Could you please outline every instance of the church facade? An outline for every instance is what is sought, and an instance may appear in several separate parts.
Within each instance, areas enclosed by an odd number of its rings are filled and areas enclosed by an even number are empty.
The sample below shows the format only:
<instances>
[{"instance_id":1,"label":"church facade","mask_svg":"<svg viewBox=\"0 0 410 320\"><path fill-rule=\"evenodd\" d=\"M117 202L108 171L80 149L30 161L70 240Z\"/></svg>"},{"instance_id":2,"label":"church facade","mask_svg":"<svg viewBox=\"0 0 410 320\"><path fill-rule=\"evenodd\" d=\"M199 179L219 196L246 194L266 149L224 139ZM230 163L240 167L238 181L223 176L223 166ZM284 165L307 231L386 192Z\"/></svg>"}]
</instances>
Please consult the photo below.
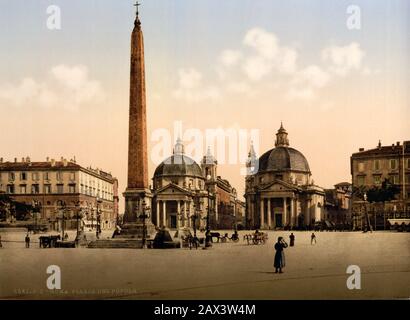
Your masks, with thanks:
<instances>
[{"instance_id":1,"label":"church facade","mask_svg":"<svg viewBox=\"0 0 410 320\"><path fill-rule=\"evenodd\" d=\"M252 146L247 161L247 175L245 183L246 215L246 224L248 228L267 229L301 229L313 227L315 223L324 220L324 204L325 194L324 189L314 184L308 161L302 153L289 146L288 132L281 126L276 135L275 148L268 151L258 158Z\"/></svg>"},{"instance_id":2,"label":"church facade","mask_svg":"<svg viewBox=\"0 0 410 320\"><path fill-rule=\"evenodd\" d=\"M237 214L243 207L242 202L238 200L236 191L228 182L217 175L217 161L212 155L209 149L199 165L195 160L186 155L182 141L178 139L171 156L164 160L155 170L153 180L152 221L158 227L165 227L171 229L188 228L205 229L208 215L211 229L222 228L230 229L235 227Z\"/></svg>"}]
</instances>

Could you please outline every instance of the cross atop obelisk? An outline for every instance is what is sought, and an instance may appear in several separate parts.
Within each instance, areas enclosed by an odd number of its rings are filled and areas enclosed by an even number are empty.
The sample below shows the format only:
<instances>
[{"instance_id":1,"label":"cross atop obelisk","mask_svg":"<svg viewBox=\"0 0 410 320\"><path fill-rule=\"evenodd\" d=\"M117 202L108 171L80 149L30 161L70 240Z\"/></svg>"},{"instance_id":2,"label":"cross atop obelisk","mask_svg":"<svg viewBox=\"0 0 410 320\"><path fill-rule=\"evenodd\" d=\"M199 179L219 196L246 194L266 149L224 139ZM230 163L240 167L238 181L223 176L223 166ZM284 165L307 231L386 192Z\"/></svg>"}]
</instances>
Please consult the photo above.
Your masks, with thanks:
<instances>
[{"instance_id":1,"label":"cross atop obelisk","mask_svg":"<svg viewBox=\"0 0 410 320\"><path fill-rule=\"evenodd\" d=\"M135 23L136 25L140 25L141 23L139 19L139 6L141 6L141 2L140 4L137 0L136 3L134 5L136 8L136 18Z\"/></svg>"},{"instance_id":2,"label":"cross atop obelisk","mask_svg":"<svg viewBox=\"0 0 410 320\"><path fill-rule=\"evenodd\" d=\"M136 8L136 16L139 16L139 6L141 6L141 2L140 4L137 0L136 3L134 5Z\"/></svg>"}]
</instances>

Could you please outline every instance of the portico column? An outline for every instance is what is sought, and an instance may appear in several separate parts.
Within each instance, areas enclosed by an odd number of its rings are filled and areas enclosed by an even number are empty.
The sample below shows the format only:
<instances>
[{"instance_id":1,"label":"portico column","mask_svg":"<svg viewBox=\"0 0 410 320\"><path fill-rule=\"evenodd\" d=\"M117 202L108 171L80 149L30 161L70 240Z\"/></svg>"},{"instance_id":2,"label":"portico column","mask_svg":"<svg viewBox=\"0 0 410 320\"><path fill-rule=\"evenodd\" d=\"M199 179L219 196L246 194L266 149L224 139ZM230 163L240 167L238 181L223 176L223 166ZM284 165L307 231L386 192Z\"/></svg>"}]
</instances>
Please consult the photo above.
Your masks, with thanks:
<instances>
[{"instance_id":1,"label":"portico column","mask_svg":"<svg viewBox=\"0 0 410 320\"><path fill-rule=\"evenodd\" d=\"M268 222L268 226L270 230L272 226L271 223L271 208L270 204L271 206L270 198L268 198L267 203L268 209L267 207Z\"/></svg>"},{"instance_id":2,"label":"portico column","mask_svg":"<svg viewBox=\"0 0 410 320\"><path fill-rule=\"evenodd\" d=\"M310 200L307 200L306 205L306 211L305 216L306 214L305 221L305 222L307 226L311 224L310 209Z\"/></svg>"},{"instance_id":3,"label":"portico column","mask_svg":"<svg viewBox=\"0 0 410 320\"><path fill-rule=\"evenodd\" d=\"M164 227L167 227L166 214L166 202L167 201L163 200L163 224Z\"/></svg>"},{"instance_id":4,"label":"portico column","mask_svg":"<svg viewBox=\"0 0 410 320\"><path fill-rule=\"evenodd\" d=\"M283 199L283 226L286 226L288 222L287 215L287 199L285 196Z\"/></svg>"},{"instance_id":5,"label":"portico column","mask_svg":"<svg viewBox=\"0 0 410 320\"><path fill-rule=\"evenodd\" d=\"M187 201L184 200L184 227L188 227L187 212Z\"/></svg>"},{"instance_id":6,"label":"portico column","mask_svg":"<svg viewBox=\"0 0 410 320\"><path fill-rule=\"evenodd\" d=\"M294 200L292 197L290 200L290 224L293 228L295 225L295 218L294 214L295 216L294 210L295 212L294 207Z\"/></svg>"},{"instance_id":7,"label":"portico column","mask_svg":"<svg viewBox=\"0 0 410 320\"><path fill-rule=\"evenodd\" d=\"M177 231L180 227L180 221L181 215L180 200L177 200Z\"/></svg>"},{"instance_id":8,"label":"portico column","mask_svg":"<svg viewBox=\"0 0 410 320\"><path fill-rule=\"evenodd\" d=\"M260 201L260 228L262 229L264 226L264 201L263 197Z\"/></svg>"},{"instance_id":9,"label":"portico column","mask_svg":"<svg viewBox=\"0 0 410 320\"><path fill-rule=\"evenodd\" d=\"M156 212L157 224L156 222L157 227L160 227L160 207L159 200L156 201L157 206L156 208Z\"/></svg>"}]
</instances>

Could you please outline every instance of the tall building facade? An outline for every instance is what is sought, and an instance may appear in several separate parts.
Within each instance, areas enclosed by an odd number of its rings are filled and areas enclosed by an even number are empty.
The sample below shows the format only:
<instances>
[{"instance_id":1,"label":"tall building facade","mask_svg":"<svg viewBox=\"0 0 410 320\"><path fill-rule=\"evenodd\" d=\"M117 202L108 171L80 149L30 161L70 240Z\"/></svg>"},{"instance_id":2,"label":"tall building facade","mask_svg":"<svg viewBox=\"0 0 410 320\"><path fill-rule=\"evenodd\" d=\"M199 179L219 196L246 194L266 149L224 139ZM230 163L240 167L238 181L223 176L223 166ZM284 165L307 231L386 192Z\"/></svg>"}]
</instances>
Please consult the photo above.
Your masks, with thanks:
<instances>
[{"instance_id":1,"label":"tall building facade","mask_svg":"<svg viewBox=\"0 0 410 320\"><path fill-rule=\"evenodd\" d=\"M84 219L90 220L99 218L101 229L114 229L118 218L118 197L116 197L118 185L117 179L110 174L102 170L82 167L73 160L68 160L63 158L59 161L48 159L43 162L33 162L27 157L18 162L16 157L13 162L6 162L0 159L0 191L6 193L16 202L31 205L36 204L39 208L39 221L49 224L51 228L56 230L60 228L62 219L62 212L65 211L65 225L68 229L76 227L77 213L81 212Z\"/></svg>"},{"instance_id":2,"label":"tall building facade","mask_svg":"<svg viewBox=\"0 0 410 320\"><path fill-rule=\"evenodd\" d=\"M354 194L352 207L354 224L355 228L363 228L366 223L364 214L368 214L371 225L377 229L386 228L386 219L391 218L409 218L410 208L410 141L405 141L401 144L400 142L387 146L382 146L380 141L376 148L366 150L361 147L357 153L353 153L351 157L351 170L353 190L368 190L371 188L380 186L385 179L398 187L399 191L394 200L390 201L383 206L380 204L370 204L361 197Z\"/></svg>"},{"instance_id":3,"label":"tall building facade","mask_svg":"<svg viewBox=\"0 0 410 320\"><path fill-rule=\"evenodd\" d=\"M246 200L246 220L248 228L273 229L292 229L312 227L324 219L324 198L325 194L323 188L316 186L311 177L311 173L308 162L302 153L290 146L287 132L282 124L276 135L275 147L258 158L252 146L247 163L248 173L246 180L245 196Z\"/></svg>"}]
</instances>

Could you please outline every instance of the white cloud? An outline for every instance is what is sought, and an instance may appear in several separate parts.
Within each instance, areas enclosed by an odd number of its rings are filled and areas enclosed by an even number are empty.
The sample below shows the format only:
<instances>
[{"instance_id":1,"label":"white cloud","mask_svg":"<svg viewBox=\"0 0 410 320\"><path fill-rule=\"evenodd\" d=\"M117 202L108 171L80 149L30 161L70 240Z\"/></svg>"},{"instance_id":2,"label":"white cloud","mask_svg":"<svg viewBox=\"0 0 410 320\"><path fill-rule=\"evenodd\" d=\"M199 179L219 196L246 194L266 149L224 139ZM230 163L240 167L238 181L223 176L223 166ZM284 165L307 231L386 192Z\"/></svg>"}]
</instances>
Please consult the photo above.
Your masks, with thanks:
<instances>
[{"instance_id":1,"label":"white cloud","mask_svg":"<svg viewBox=\"0 0 410 320\"><path fill-rule=\"evenodd\" d=\"M243 42L244 45L250 48L254 51L251 56L245 59L242 69L252 82L260 80L271 73L274 70L283 74L291 74L295 72L297 68L297 63L296 65L298 54L294 49L280 45L278 37L274 34L260 28L254 28L246 33Z\"/></svg>"},{"instance_id":2,"label":"white cloud","mask_svg":"<svg viewBox=\"0 0 410 320\"><path fill-rule=\"evenodd\" d=\"M322 58L326 63L330 63L329 70L333 72L338 75L343 76L347 75L350 71L355 70L360 70L362 67L362 62L365 55L365 52L361 49L359 43L353 42L348 45L344 46L331 46L327 47L322 50Z\"/></svg>"},{"instance_id":3,"label":"white cloud","mask_svg":"<svg viewBox=\"0 0 410 320\"><path fill-rule=\"evenodd\" d=\"M59 65L54 67L50 70L49 77L44 81L37 81L29 77L22 80L20 84L16 85L8 84L0 86L0 100L7 105L52 108L62 108L70 110L77 110L84 105L88 103L94 103L102 101L104 96L103 91L99 82L94 80L89 80L87 67L81 65L72 67L64 65Z\"/></svg>"},{"instance_id":4,"label":"white cloud","mask_svg":"<svg viewBox=\"0 0 410 320\"><path fill-rule=\"evenodd\" d=\"M330 75L320 67L316 65L311 65L297 72L294 77L293 82L297 84L305 85L317 88L321 88L327 85L330 80Z\"/></svg>"},{"instance_id":5,"label":"white cloud","mask_svg":"<svg viewBox=\"0 0 410 320\"><path fill-rule=\"evenodd\" d=\"M243 44L252 48L255 49L258 54L264 58L268 59L272 59L276 57L279 51L279 43L278 39L276 35L268 32L263 29L259 28L253 28L247 32L243 40Z\"/></svg>"},{"instance_id":6,"label":"white cloud","mask_svg":"<svg viewBox=\"0 0 410 320\"><path fill-rule=\"evenodd\" d=\"M237 65L239 61L240 61L242 57L242 53L240 51L234 50L225 50L221 53L220 57L220 61L224 67L231 67Z\"/></svg>"},{"instance_id":7,"label":"white cloud","mask_svg":"<svg viewBox=\"0 0 410 320\"><path fill-rule=\"evenodd\" d=\"M277 35L261 28L255 27L246 32L242 41L242 48L234 50L226 49L221 52L215 65L214 70L218 76L214 86L202 85L202 75L197 69L180 70L180 86L174 93L176 97L192 101L219 97L224 93L235 93L249 96L261 91L260 88L270 87L275 83L280 83L284 97L290 99L311 100L318 97L321 89L336 81L342 76L346 76L355 72L363 76L377 73L363 64L365 53L358 42L354 42L340 46L328 46L319 52L317 59L310 64L303 65L298 61L299 53L297 49L290 46L283 45Z\"/></svg>"},{"instance_id":8,"label":"white cloud","mask_svg":"<svg viewBox=\"0 0 410 320\"><path fill-rule=\"evenodd\" d=\"M268 60L260 56L256 56L246 59L246 60L243 66L243 70L250 80L255 81L261 80L262 78L270 73L272 69L272 65L270 64Z\"/></svg>"},{"instance_id":9,"label":"white cloud","mask_svg":"<svg viewBox=\"0 0 410 320\"><path fill-rule=\"evenodd\" d=\"M212 86L206 87L202 85L202 74L194 68L188 69L182 69L178 71L179 79L179 86L174 92L174 97L191 102L196 102L209 99L214 100L219 97L219 92L218 88Z\"/></svg>"}]
</instances>

